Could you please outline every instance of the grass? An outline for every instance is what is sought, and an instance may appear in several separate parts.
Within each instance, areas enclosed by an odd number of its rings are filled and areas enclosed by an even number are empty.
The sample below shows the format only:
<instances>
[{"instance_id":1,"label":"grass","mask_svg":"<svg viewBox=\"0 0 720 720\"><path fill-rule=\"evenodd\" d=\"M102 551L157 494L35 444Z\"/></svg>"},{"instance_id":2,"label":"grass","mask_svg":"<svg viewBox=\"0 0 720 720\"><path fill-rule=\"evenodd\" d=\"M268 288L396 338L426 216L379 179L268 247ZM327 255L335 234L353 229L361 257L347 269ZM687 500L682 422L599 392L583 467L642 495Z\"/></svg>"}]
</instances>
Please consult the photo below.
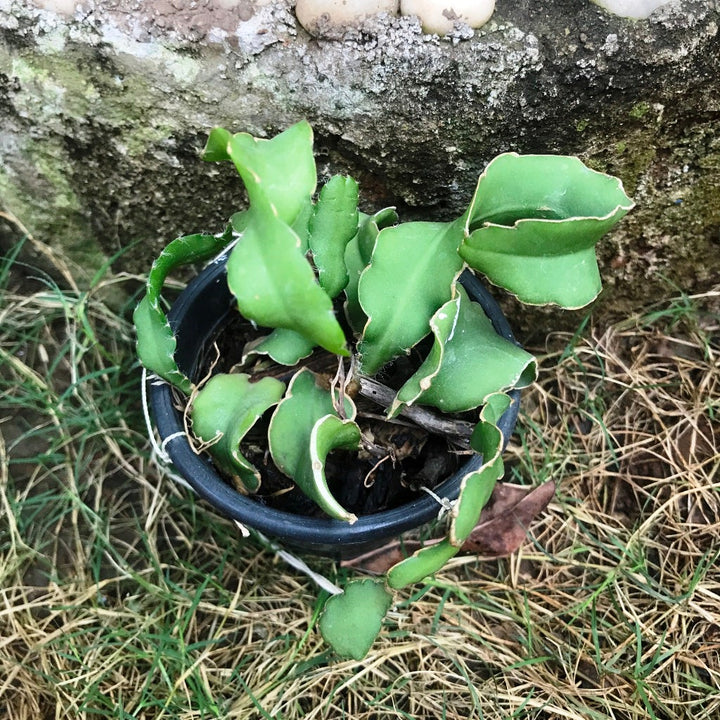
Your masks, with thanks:
<instances>
[{"instance_id":1,"label":"grass","mask_svg":"<svg viewBox=\"0 0 720 720\"><path fill-rule=\"evenodd\" d=\"M557 496L520 551L507 559L457 558L430 583L398 594L381 636L363 663L333 660L315 625L322 597L310 580L240 536L235 526L173 483L150 454L138 401L139 376L128 317L139 278L103 274L89 289L78 289L60 262L57 282L16 262L11 255L0 270L0 717L15 720L46 718L354 718L708 719L720 718L720 289L692 297L679 295L608 328L589 323L580 335L554 335L540 351L543 371L536 387L524 396L522 427L507 453L512 480L533 485L551 477L560 484ZM310 564L333 579L342 571L326 560Z\"/></svg>"}]
</instances>

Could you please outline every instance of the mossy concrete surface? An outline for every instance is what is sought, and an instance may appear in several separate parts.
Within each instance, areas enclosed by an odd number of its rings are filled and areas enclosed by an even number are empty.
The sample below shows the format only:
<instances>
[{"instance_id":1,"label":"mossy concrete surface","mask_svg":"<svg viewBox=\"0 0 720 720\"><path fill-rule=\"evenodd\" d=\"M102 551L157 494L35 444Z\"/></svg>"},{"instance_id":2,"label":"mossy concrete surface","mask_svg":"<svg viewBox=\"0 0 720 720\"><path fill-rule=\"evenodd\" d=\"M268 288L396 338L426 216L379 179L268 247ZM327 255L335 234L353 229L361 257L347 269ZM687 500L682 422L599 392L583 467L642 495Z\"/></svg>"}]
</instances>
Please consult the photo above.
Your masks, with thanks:
<instances>
[{"instance_id":1,"label":"mossy concrete surface","mask_svg":"<svg viewBox=\"0 0 720 720\"><path fill-rule=\"evenodd\" d=\"M468 201L479 173L493 156L504 151L577 154L591 166L619 175L639 206L600 247L609 303L626 303L666 293L672 284L692 293L716 281L720 270L720 5L706 0L675 0L641 22L614 17L586 0L499 0L492 21L477 32L462 27L446 39L423 34L416 18L380 16L339 40L316 40L298 26L290 2L259 0L138 3L134 0L85 1L68 14L69 3L0 1L0 200L40 240L63 251L88 277L117 252L116 268L142 273L165 242L181 233L220 229L228 216L245 202L240 185L231 166L205 164L198 159L208 131L215 124L268 136L305 117L314 125L320 173L349 172L360 181L364 209L396 204L404 218L453 217Z\"/></svg>"}]
</instances>

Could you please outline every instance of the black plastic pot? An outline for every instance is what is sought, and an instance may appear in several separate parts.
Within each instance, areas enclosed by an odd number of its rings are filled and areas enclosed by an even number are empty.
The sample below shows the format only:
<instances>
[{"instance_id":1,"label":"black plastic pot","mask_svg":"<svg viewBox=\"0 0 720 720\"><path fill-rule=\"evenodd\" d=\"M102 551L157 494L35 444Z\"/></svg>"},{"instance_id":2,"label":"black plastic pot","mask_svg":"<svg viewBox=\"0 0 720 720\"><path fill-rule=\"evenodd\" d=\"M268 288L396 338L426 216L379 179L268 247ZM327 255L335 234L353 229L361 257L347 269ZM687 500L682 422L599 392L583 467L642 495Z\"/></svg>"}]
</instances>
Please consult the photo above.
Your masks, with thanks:
<instances>
[{"instance_id":1,"label":"black plastic pot","mask_svg":"<svg viewBox=\"0 0 720 720\"><path fill-rule=\"evenodd\" d=\"M434 519L440 510L438 503L426 494L396 508L362 516L352 525L338 520L297 515L268 507L239 493L218 474L208 457L196 455L185 436L182 415L175 406L172 389L166 382L148 386L153 412L161 440L168 438L165 447L175 467L199 495L224 514L291 547L333 557L352 557ZM190 378L199 370L196 366L203 349L221 328L234 304L226 281L225 266L227 257L223 256L211 264L187 286L170 309L169 320L177 336L176 360L179 366ZM481 305L500 335L514 342L512 332L497 303L479 281L471 273L465 273L461 280L469 296ZM451 499L457 498L462 477L482 464L481 456L473 456L465 465L435 488L437 495ZM507 442L515 427L519 408L520 391L510 392L513 402L498 424Z\"/></svg>"}]
</instances>

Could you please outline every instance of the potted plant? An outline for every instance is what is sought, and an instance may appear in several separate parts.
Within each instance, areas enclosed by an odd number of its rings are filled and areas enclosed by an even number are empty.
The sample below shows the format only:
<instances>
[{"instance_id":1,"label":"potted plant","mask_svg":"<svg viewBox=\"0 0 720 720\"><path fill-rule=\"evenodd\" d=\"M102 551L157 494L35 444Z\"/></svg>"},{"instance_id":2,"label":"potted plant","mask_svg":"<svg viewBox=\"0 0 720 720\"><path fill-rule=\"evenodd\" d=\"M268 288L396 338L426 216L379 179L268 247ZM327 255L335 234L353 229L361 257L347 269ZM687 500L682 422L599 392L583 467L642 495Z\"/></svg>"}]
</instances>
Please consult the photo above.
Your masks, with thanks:
<instances>
[{"instance_id":1,"label":"potted plant","mask_svg":"<svg viewBox=\"0 0 720 720\"><path fill-rule=\"evenodd\" d=\"M296 545L323 552L356 552L432 519L440 509L431 495L447 507L446 537L417 551L389 569L384 582L393 590L424 579L455 555L472 531L503 470L501 451L517 417L518 391L536 378L536 360L515 343L506 321L473 273L478 272L527 303L583 307L601 291L594 245L633 205L617 179L591 170L575 157L502 154L482 172L466 212L451 222L399 222L393 208L367 215L358 210L358 185L351 177L332 176L315 197L317 180L311 126L302 121L268 141L216 127L209 136L203 159L234 162L246 188L250 207L233 215L222 233L183 236L171 242L150 268L145 295L134 313L140 361L153 377L153 400L158 429L174 463L198 492L239 522ZM366 653L392 600L385 583L362 579L329 600L319 626L337 652L359 658ZM166 317L160 297L165 278L178 265L216 259L186 290ZM384 498L370 502L367 516L347 504L368 508L366 487L382 474ZM206 356L215 336L224 344L221 373ZM238 334L244 345L232 362L228 343ZM286 491L292 508L307 504L318 511L289 512ZM421 438L442 435L442 448ZM239 310L238 321L227 320L232 306ZM408 425L408 417L423 427L422 433Z\"/></svg>"}]
</instances>

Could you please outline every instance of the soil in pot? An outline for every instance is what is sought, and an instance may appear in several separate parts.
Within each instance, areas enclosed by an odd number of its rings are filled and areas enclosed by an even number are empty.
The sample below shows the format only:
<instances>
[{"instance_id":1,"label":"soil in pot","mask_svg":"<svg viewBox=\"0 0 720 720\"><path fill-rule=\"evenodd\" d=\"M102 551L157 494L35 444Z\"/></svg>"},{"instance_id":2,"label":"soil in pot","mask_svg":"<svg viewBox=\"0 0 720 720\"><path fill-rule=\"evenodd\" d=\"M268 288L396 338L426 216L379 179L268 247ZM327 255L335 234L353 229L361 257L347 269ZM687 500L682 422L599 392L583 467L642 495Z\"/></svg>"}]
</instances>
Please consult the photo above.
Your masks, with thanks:
<instances>
[{"instance_id":1,"label":"soil in pot","mask_svg":"<svg viewBox=\"0 0 720 720\"><path fill-rule=\"evenodd\" d=\"M331 453L326 462L326 477L331 491L343 507L360 516L395 508L417 497L421 486L432 489L459 468L469 455L467 436L468 422L474 422L473 413L442 418L456 420L458 428L466 433L454 437L433 433L401 417L396 421L388 422L383 419L384 406L362 395L356 383L347 388L358 408L356 421L362 430L363 443L359 452L337 450ZM295 486L274 464L267 448L267 430L272 409L252 428L243 441L242 452L262 473L262 485L258 494L253 496L258 502L276 509L312 517L324 517L324 513ZM207 350L200 365L199 378L206 378L215 373L237 371L245 344L259 335L257 329L240 315L234 313ZM287 383L301 366L308 367L329 385L337 370L337 357L320 349L294 367L281 366L263 356L247 363L240 369L254 377L273 376ZM386 367L379 379L383 385L396 391L419 366L433 340L427 337L409 356L400 358ZM232 478L225 477L228 483L233 484ZM440 414L429 408L430 413Z\"/></svg>"}]
</instances>

